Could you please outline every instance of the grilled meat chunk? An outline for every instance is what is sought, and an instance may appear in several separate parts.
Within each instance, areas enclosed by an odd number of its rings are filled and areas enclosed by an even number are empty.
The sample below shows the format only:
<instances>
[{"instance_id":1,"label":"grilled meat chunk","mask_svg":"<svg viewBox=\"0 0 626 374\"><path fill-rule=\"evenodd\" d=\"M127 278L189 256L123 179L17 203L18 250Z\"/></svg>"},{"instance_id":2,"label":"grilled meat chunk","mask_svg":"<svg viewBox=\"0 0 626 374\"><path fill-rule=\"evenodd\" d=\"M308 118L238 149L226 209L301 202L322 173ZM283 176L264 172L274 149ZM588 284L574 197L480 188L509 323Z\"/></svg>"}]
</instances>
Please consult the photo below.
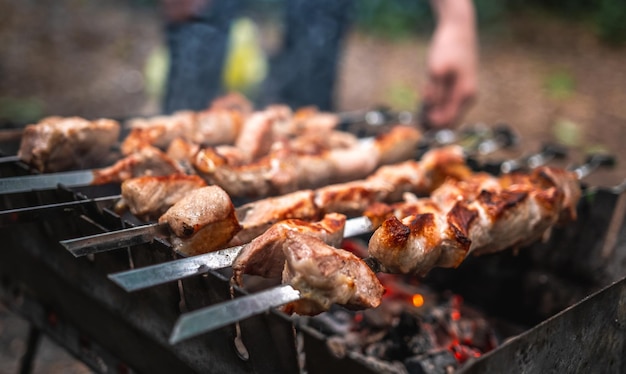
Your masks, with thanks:
<instances>
[{"instance_id":1,"label":"grilled meat chunk","mask_svg":"<svg viewBox=\"0 0 626 374\"><path fill-rule=\"evenodd\" d=\"M419 132L412 128L402 126L391 130L389 134L382 135L370 142L362 142L353 147L327 150L319 154L295 154L288 149L278 149L271 154L253 163L237 166L231 166L212 156L210 157L200 152L195 157L194 166L199 174L205 178L209 184L214 184L224 187L232 197L254 197L278 195L309 188L317 188L332 183L338 183L365 177L374 171L381 161L396 162L410 158L413 154L420 137ZM394 149L393 144L401 151Z\"/></svg>"},{"instance_id":2,"label":"grilled meat chunk","mask_svg":"<svg viewBox=\"0 0 626 374\"><path fill-rule=\"evenodd\" d=\"M172 174L183 173L184 171L179 164L171 159L157 148L150 146L144 146L137 152L127 156L108 167L100 169L94 171L94 180L93 184L120 183L128 179L145 175L158 176L163 176Z\"/></svg>"},{"instance_id":3,"label":"grilled meat chunk","mask_svg":"<svg viewBox=\"0 0 626 374\"><path fill-rule=\"evenodd\" d=\"M381 302L384 289L374 272L359 258L347 251L330 246L317 237L297 232L289 231L283 247L286 260L282 278L282 282L290 285L300 291L301 299L283 307L283 311L303 315L315 315L328 310L332 304L338 304L350 309L356 310L377 307Z\"/></svg>"},{"instance_id":4,"label":"grilled meat chunk","mask_svg":"<svg viewBox=\"0 0 626 374\"><path fill-rule=\"evenodd\" d=\"M295 218L308 221L320 219L320 210L315 206L314 199L314 194L312 190L303 190L288 194L259 200L243 205L237 209L237 217L243 228L231 241L230 245L238 245L247 243L264 232L273 224L283 220Z\"/></svg>"},{"instance_id":5,"label":"grilled meat chunk","mask_svg":"<svg viewBox=\"0 0 626 374\"><path fill-rule=\"evenodd\" d=\"M463 180L459 178L467 178L470 172L464 161L462 153L458 147L452 146L428 151L419 162L410 160L390 165L383 165L365 179L338 184L330 185L316 189L315 202L325 212L339 212L350 216L361 214L370 206L376 202L394 203L401 200L404 194L408 192L420 195L426 195L442 182L441 173L452 171L448 178L452 180ZM453 169L451 165L457 165Z\"/></svg>"},{"instance_id":6,"label":"grilled meat chunk","mask_svg":"<svg viewBox=\"0 0 626 374\"><path fill-rule=\"evenodd\" d=\"M424 275L434 267L456 267L470 254L479 255L527 245L549 234L551 228L565 217L572 218L570 212L575 209L580 192L574 182L575 174L548 167L540 167L528 175L513 175L504 177L501 182L506 188L483 189L473 198L457 200L449 210L446 205L433 204L430 211L402 217L391 216L374 233L369 243L369 254L380 263L382 270L387 272Z\"/></svg>"},{"instance_id":7,"label":"grilled meat chunk","mask_svg":"<svg viewBox=\"0 0 626 374\"><path fill-rule=\"evenodd\" d=\"M159 223L167 223L172 233L170 239L175 251L186 256L192 256L218 250L228 243L241 227L236 217L234 207L229 197L224 190L216 186L208 186L193 190L166 211L159 219Z\"/></svg>"},{"instance_id":8,"label":"grilled meat chunk","mask_svg":"<svg viewBox=\"0 0 626 374\"><path fill-rule=\"evenodd\" d=\"M383 288L373 272L364 262L349 252L335 248L342 242L345 216L338 214L327 214L322 221L311 223L295 219L282 221L275 224L263 234L246 245L233 264L233 282L239 285L243 285L243 275L248 274L271 278L282 277L282 282L289 284L300 291L303 299L287 305L284 310L289 313L312 315L328 310L333 302L352 309L372 308L379 305L382 297Z\"/></svg>"},{"instance_id":9,"label":"grilled meat chunk","mask_svg":"<svg viewBox=\"0 0 626 374\"><path fill-rule=\"evenodd\" d=\"M206 186L205 180L195 175L173 174L166 176L146 176L125 180L121 186L121 191L122 199L132 214L144 220L156 220L172 206L193 190Z\"/></svg>"},{"instance_id":10,"label":"grilled meat chunk","mask_svg":"<svg viewBox=\"0 0 626 374\"><path fill-rule=\"evenodd\" d=\"M117 143L120 132L120 124L114 120L102 119L91 121L78 117L46 117L36 124L29 125L25 127L18 154L19 158L41 172L55 172L76 169L87 169L105 165L112 147Z\"/></svg>"},{"instance_id":11,"label":"grilled meat chunk","mask_svg":"<svg viewBox=\"0 0 626 374\"><path fill-rule=\"evenodd\" d=\"M196 120L196 113L191 111L179 111L169 115L165 115L148 118L137 118L129 120L126 126L131 129L129 134L123 141L121 145L121 150L124 155L129 155L139 150L146 145L150 145L162 149L166 149L174 138L180 138L187 139L194 131Z\"/></svg>"},{"instance_id":12,"label":"grilled meat chunk","mask_svg":"<svg viewBox=\"0 0 626 374\"><path fill-rule=\"evenodd\" d=\"M285 262L284 250L287 233L293 231L317 237L330 245L338 246L342 240L346 217L339 214L328 214L320 222L309 222L298 219L288 219L276 223L245 246L233 263L233 281L239 285L243 285L243 275L248 274L261 276L267 278L277 278L281 276Z\"/></svg>"}]
</instances>

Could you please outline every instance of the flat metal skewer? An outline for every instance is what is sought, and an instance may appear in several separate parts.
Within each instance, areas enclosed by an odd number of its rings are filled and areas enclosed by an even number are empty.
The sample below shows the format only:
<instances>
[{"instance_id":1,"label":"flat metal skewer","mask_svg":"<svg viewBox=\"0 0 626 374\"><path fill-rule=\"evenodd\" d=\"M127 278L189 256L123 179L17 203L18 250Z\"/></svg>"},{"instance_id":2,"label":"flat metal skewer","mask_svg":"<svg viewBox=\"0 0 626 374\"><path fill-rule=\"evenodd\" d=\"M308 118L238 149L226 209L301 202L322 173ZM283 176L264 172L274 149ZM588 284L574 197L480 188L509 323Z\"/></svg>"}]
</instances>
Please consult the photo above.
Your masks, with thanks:
<instances>
[{"instance_id":1,"label":"flat metal skewer","mask_svg":"<svg viewBox=\"0 0 626 374\"><path fill-rule=\"evenodd\" d=\"M68 211L80 208L90 204L101 204L115 201L121 198L121 195L112 195L110 196L88 199L59 203L42 205L31 207L12 209L0 211L0 227L21 222L31 222L40 219L43 215L59 211Z\"/></svg>"},{"instance_id":2,"label":"flat metal skewer","mask_svg":"<svg viewBox=\"0 0 626 374\"><path fill-rule=\"evenodd\" d=\"M22 192L33 190L53 189L60 185L64 185L68 187L79 187L91 185L95 179L93 170L81 170L77 171L24 176L3 178L0 179L0 194L4 194Z\"/></svg>"},{"instance_id":3,"label":"flat metal skewer","mask_svg":"<svg viewBox=\"0 0 626 374\"><path fill-rule=\"evenodd\" d=\"M151 224L98 234L72 239L64 240L60 242L66 249L76 257L81 257L86 255L108 251L114 249L120 248L152 242L158 235L167 233L169 229L168 224L162 224L155 223Z\"/></svg>"},{"instance_id":4,"label":"flat metal skewer","mask_svg":"<svg viewBox=\"0 0 626 374\"><path fill-rule=\"evenodd\" d=\"M268 290L259 292L252 295L247 295L234 299L227 304L219 304L213 307L202 309L182 315L175 324L173 331L169 339L170 344L174 344L205 332L211 331L242 319L268 311L273 308L300 299L300 292L289 285L283 285Z\"/></svg>"},{"instance_id":5,"label":"flat metal skewer","mask_svg":"<svg viewBox=\"0 0 626 374\"><path fill-rule=\"evenodd\" d=\"M235 259L243 249L244 245L238 246L204 254L185 258L159 264L111 274L107 277L127 291L132 292L205 273L210 270L215 270L232 266ZM373 232L374 228L370 220L366 217L358 217L347 220L344 230L344 238L352 237Z\"/></svg>"},{"instance_id":6,"label":"flat metal skewer","mask_svg":"<svg viewBox=\"0 0 626 374\"><path fill-rule=\"evenodd\" d=\"M0 157L0 164L5 163L10 163L20 161L21 159L20 157L16 155L11 155L13 156L4 156Z\"/></svg>"}]
</instances>

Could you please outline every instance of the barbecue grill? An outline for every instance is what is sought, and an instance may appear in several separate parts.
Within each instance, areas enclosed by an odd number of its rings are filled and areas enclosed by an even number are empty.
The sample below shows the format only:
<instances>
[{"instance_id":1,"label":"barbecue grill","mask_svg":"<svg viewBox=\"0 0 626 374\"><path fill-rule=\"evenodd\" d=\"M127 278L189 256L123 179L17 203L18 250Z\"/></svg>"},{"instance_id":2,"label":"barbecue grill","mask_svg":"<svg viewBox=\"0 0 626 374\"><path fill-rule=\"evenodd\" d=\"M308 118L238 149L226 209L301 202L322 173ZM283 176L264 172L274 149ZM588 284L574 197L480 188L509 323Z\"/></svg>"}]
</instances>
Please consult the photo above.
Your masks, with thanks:
<instances>
[{"instance_id":1,"label":"barbecue grill","mask_svg":"<svg viewBox=\"0 0 626 374\"><path fill-rule=\"evenodd\" d=\"M0 301L32 323L32 331L24 368L35 350L38 333L46 334L95 371L104 373L209 372L307 372L312 373L338 371L363 372L406 372L406 368L349 351L339 354L333 345L334 340L309 318L291 317L274 310L172 345L167 341L180 314L232 299L228 270L208 271L203 274L132 293L125 292L108 279L109 274L175 260L176 256L166 241L158 239L131 247L75 258L58 243L63 240L139 225L140 221L128 214L116 214L113 201L99 198L120 194L119 185L108 184L99 186L70 187L5 194L1 196L0 211L51 205L49 210L35 210L15 217L16 222L3 222L0 229L6 242L0 254ZM457 269L435 269L421 282L437 292L451 291L463 297L465 303L478 307L493 320L517 326L514 333L499 336L502 343L486 354L468 359L458 370L464 373L512 372L626 372L623 356L626 331L626 312L624 308L626 241L626 195L624 186L609 188L585 186L585 197L578 205L578 221L554 231L549 241L536 244L517 253L505 252L469 259ZM33 173L26 165L16 161L0 164L2 178ZM441 367L436 365L437 357L431 356L432 366L416 363L408 368L415 372L441 372L447 363L443 355ZM235 287L235 295L249 292Z\"/></svg>"}]
</instances>

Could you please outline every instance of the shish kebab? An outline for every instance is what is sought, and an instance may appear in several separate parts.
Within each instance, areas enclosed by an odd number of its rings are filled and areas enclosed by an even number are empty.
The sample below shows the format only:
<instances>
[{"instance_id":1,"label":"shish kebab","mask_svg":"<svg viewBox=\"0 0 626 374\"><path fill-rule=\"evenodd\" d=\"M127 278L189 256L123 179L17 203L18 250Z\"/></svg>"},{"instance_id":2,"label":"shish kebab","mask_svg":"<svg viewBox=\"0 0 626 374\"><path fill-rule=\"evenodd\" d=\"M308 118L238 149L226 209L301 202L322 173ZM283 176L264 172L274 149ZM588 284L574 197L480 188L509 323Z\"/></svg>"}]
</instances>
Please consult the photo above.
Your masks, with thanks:
<instances>
[{"instance_id":1,"label":"shish kebab","mask_svg":"<svg viewBox=\"0 0 626 374\"><path fill-rule=\"evenodd\" d=\"M142 150L128 157L108 168L102 169L101 174L106 177L98 178L102 181L126 178L130 175L140 174L147 171L154 176L143 179L139 177L125 180L122 185L122 189L141 191L150 190L152 196L156 196L153 200L146 203L145 198L137 199L133 213L138 215L142 218L157 218L191 187L198 187L205 184L199 177L181 174L175 161L187 156L190 151L182 148L191 145L176 138L172 143L166 154L154 147L147 145ZM493 143L505 145L514 144L514 136L511 131L505 128L489 133L485 131L474 130L470 128L459 136L455 134L449 134L449 130L443 130L430 135L432 147L443 146L454 142L467 143L474 148L479 148L481 144ZM0 212L0 225L7 225L27 221L42 214L47 214L59 209L67 210L80 209L91 204L92 200L79 200L79 201L7 210ZM102 207L109 201L118 201L121 195L115 195L107 197L97 198L97 204ZM152 163L162 165L155 170L150 170L149 159L155 159ZM145 180L151 180L158 183L157 187L152 183L141 183ZM161 207L153 207L154 202L159 202ZM179 170L175 174L167 175L172 170ZM321 146L317 141L316 147ZM165 189L167 194L163 195Z\"/></svg>"},{"instance_id":2,"label":"shish kebab","mask_svg":"<svg viewBox=\"0 0 626 374\"><path fill-rule=\"evenodd\" d=\"M352 209L339 207L338 205L358 205L364 208L373 200L385 198L396 201L404 191L427 193L434 188L433 184L441 182L444 177L456 172L468 173L461 148L455 146L434 149L425 155L420 162L410 161L384 166L365 180L351 182L323 187L316 190L302 190L285 195L258 200L244 205L237 209L236 216L241 222L244 228L237 239L242 244L266 229L272 223L285 218L317 219L324 210L331 211ZM155 235L164 231L169 236L171 225L169 211L177 212L178 221L185 215L189 216L187 226L194 225L195 231L177 233L176 237L191 238L196 231L200 231L201 227L197 225L200 217L207 225L218 219L211 214L195 213L203 212L200 207L211 202L201 195L209 191L205 186L200 193L192 189L183 199L170 207L164 215L159 218L160 223L145 225L123 230L61 241L62 245L75 255L79 256L151 241ZM184 255L198 254L198 250L189 245L177 246L178 251ZM147 204L146 195L140 193L127 195L128 202L134 206L142 204L132 204L135 198ZM145 187L141 179L129 181L123 189L136 182ZM198 199L198 207L187 201ZM202 247L205 252L210 250L204 244ZM226 204L221 209L231 209ZM407 172L414 177L406 178ZM128 191L142 191L138 188ZM440 180L432 180L433 175ZM138 208L133 210L139 214Z\"/></svg>"},{"instance_id":3,"label":"shish kebab","mask_svg":"<svg viewBox=\"0 0 626 374\"><path fill-rule=\"evenodd\" d=\"M99 210L114 202L118 202L117 209L130 207L132 213L139 218L146 220L156 219L190 190L207 185L202 179L195 175L174 174L166 176L149 176L132 178L121 183L125 202L121 195L116 195L45 205L0 211L0 226L10 225L16 223L33 221L46 214L52 214L56 211L62 210L66 212L75 211L80 211L94 204ZM499 144L506 146L514 143L513 134L505 128L495 135L495 139L476 131L467 131L459 138L448 130L442 130L431 135L435 146L444 146L453 142L463 142L474 137L487 139L480 141L476 141L474 148L478 149L483 144L496 142L497 137L500 137ZM547 163L551 159L564 157L566 151L552 145L547 145L541 151L531 155L501 163L503 170L506 164L508 171L518 168L532 160L529 164L537 166ZM322 189L328 194L332 194L333 186ZM494 163L489 163L488 167L494 167Z\"/></svg>"},{"instance_id":4,"label":"shish kebab","mask_svg":"<svg viewBox=\"0 0 626 374\"><path fill-rule=\"evenodd\" d=\"M326 186L315 191L307 190L297 192L273 199L257 201L239 208L236 214L244 227L230 245L244 244L268 228L270 224L280 219L291 218L314 219L319 217L320 211L349 213L352 211L358 214L370 203L377 200L396 201L400 199L403 192L410 191L427 194L435 185L443 180L443 176L436 180L438 175L450 176L449 173L460 172L466 174L470 171L465 166L460 167L464 162L462 148L451 146L442 150L431 150L428 157L423 157L424 162L409 161L396 165L383 166L364 181ZM80 256L152 241L157 233L169 232L167 218L160 223L141 226L124 230L62 241L61 244L76 256ZM194 240L179 240L179 235L172 239L181 245L176 247L180 253L184 255L199 254L198 250L186 244ZM145 193L136 193L127 200L131 203L135 200L142 203L131 204L131 210L137 213L146 214L137 207L146 203ZM137 188L131 188L127 186L139 181L129 181L122 185L123 190L142 192L145 185L139 182ZM512 142L510 132L498 139L500 146L509 146ZM428 173L435 175L435 180L429 181ZM209 247L202 245L203 251L210 251ZM163 200L149 198L150 202ZM212 250L219 249L217 242ZM487 139L491 144L494 139ZM454 171L455 166L460 170ZM186 214L184 209L181 215Z\"/></svg>"},{"instance_id":5,"label":"shish kebab","mask_svg":"<svg viewBox=\"0 0 626 374\"><path fill-rule=\"evenodd\" d=\"M315 190L303 190L276 198L261 200L240 207L236 214L244 228L231 243L231 245L246 243L269 227L273 222L287 218L316 219L324 212L339 212L360 214L365 207L375 200L398 201L404 191L427 193L451 173L467 174L469 170L464 164L462 148L450 146L446 148L432 150L424 156L422 162L411 161L384 166L365 180L327 186ZM156 234L170 232L166 218L159 223L80 238L65 240L60 243L76 256L80 256L152 241ZM192 178L165 177L158 180L154 178L140 178L124 182L122 189L133 213L146 215L150 212L159 212L170 206L161 204L168 199L162 194L169 190L159 182L173 182L179 190L186 182L185 190L198 187ZM184 244L176 247L182 255L199 254L198 250L186 244L194 240L179 240L180 235L174 235L173 241ZM498 139L500 146L509 146L512 142L510 132ZM193 209L183 209L179 217L189 213ZM202 245L202 251L210 251L209 247ZM145 192L146 187L151 193L147 199ZM487 139L491 144L495 139Z\"/></svg>"},{"instance_id":6,"label":"shish kebab","mask_svg":"<svg viewBox=\"0 0 626 374\"><path fill-rule=\"evenodd\" d=\"M261 237L250 243L249 247L255 247L256 242L261 242L260 250L251 249L253 255L237 257L233 265L234 274L233 281L240 284L242 273L250 272L255 275L282 277L283 285L251 295L242 296L233 300L184 314L177 320L169 340L171 344L226 325L282 305L284 312L300 314L319 314L335 302L352 310L376 307L382 298L383 288L374 273L382 271L422 275L434 267L456 267L468 256L495 252L515 246L525 245L546 235L554 226L576 218L576 206L581 195L579 181L595 167L612 161L598 158L573 171L547 167L541 167L528 174L507 175L501 181L504 188L485 189L479 192L476 199L459 198L449 210L441 209L435 203L423 205L425 212L405 217L400 224L406 226L398 231L396 225L397 217L391 216L374 233L369 245L370 257L363 260L348 252L331 246L314 230L284 230L282 240L274 241ZM270 250L272 255L280 258L270 266L261 262L268 258L264 251ZM433 222L446 223L446 228L433 229ZM395 266L408 260L408 266ZM262 261L254 260L255 254Z\"/></svg>"},{"instance_id":7,"label":"shish kebab","mask_svg":"<svg viewBox=\"0 0 626 374\"><path fill-rule=\"evenodd\" d=\"M132 291L199 274L208 270L230 266L232 258L244 248L240 245L235 247L203 255L195 256L170 262L122 272L110 276L115 282L128 291ZM466 173L459 173L456 177L463 177L467 179L455 178L449 179L431 193L431 199L440 202L444 201L453 202L452 196L463 194L468 196L490 185L497 185L493 177L484 173L474 174L468 177ZM367 213L365 209L382 200L371 199L359 200L359 196L353 196L361 206L360 214L366 213L365 216L349 219L346 223L344 234L346 238L373 231L382 221L381 217L387 214L391 210L369 209ZM404 213L419 206L420 199L417 204L411 203L398 203L399 207L393 206L398 211L400 205ZM348 213L339 209L327 209L323 213L335 212ZM344 204L331 203L330 206L341 206ZM542 158L547 162L551 157ZM265 225L263 231L269 226ZM339 200L343 197L338 195Z\"/></svg>"},{"instance_id":8,"label":"shish kebab","mask_svg":"<svg viewBox=\"0 0 626 374\"><path fill-rule=\"evenodd\" d=\"M241 119L243 109L222 103L211 107L205 111L187 113L130 121L134 125L130 135L120 144L129 161L122 160L108 168L67 172L25 177L4 178L0 183L0 193L22 192L27 190L56 188L58 184L77 186L117 182L128 175L128 165L138 169L135 153L142 154L147 147L155 159L149 166L153 167L156 162L172 163L162 154L155 153L166 149L172 139L182 139L195 144L217 144L225 140L217 135L232 132L236 135L233 148L241 147L248 152L264 142L270 142L278 137L294 137L313 132L340 132L334 129L339 121L331 114L318 112L309 108L304 108L293 115L288 107L275 105L265 110L248 114L245 121ZM46 117L38 123L26 127L17 158L41 172L57 172L106 165L120 134L120 124L116 121L105 119L90 121L77 117Z\"/></svg>"}]
</instances>

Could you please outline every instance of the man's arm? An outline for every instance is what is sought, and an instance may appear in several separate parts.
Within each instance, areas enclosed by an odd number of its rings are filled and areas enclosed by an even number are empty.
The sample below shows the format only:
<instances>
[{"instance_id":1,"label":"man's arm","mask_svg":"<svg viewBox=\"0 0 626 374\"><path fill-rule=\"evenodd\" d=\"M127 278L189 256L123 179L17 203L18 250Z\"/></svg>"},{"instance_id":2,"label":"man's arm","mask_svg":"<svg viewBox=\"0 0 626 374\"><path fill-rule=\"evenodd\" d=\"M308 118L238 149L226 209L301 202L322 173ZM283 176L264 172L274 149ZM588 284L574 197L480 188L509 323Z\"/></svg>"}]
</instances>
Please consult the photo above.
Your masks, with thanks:
<instances>
[{"instance_id":1,"label":"man's arm","mask_svg":"<svg viewBox=\"0 0 626 374\"><path fill-rule=\"evenodd\" d=\"M455 125L462 115L472 102L476 93L477 85L478 46L474 5L471 0L431 0L431 5L436 16L437 26L430 44L427 60L427 71L428 75L424 95L424 102L426 110L426 119L430 125L438 127Z\"/></svg>"}]
</instances>

